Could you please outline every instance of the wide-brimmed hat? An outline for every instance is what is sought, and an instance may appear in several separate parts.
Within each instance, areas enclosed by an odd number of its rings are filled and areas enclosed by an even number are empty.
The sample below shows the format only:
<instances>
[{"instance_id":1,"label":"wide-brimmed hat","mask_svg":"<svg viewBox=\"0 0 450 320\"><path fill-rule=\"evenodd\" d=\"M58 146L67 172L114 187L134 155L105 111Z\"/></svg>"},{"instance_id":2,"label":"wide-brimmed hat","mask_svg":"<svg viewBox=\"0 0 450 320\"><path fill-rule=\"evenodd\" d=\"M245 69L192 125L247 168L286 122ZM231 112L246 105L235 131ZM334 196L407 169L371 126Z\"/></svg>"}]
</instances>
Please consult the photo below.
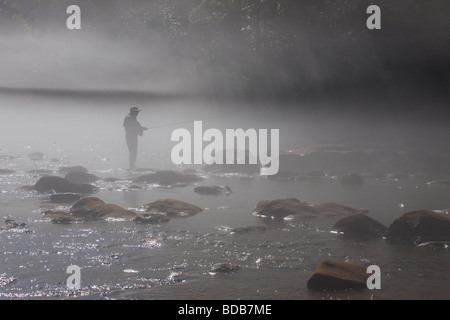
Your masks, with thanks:
<instances>
[{"instance_id":1,"label":"wide-brimmed hat","mask_svg":"<svg viewBox=\"0 0 450 320\"><path fill-rule=\"evenodd\" d=\"M141 110L141 109L135 106L131 108L130 107L130 112L140 112Z\"/></svg>"}]
</instances>

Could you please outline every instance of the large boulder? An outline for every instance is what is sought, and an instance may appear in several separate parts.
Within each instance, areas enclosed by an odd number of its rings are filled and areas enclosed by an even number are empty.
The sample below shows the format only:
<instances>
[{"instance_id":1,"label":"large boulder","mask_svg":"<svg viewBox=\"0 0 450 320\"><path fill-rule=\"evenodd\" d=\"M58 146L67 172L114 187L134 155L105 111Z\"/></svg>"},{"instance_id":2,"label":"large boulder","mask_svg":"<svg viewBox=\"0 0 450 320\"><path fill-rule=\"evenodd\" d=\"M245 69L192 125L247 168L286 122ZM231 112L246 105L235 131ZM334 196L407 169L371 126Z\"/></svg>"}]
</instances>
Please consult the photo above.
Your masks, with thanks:
<instances>
[{"instance_id":1,"label":"large boulder","mask_svg":"<svg viewBox=\"0 0 450 320\"><path fill-rule=\"evenodd\" d=\"M388 240L394 243L411 244L418 244L426 242L439 241L450 241L450 218L446 215L425 210L407 212L393 222L390 226L385 235Z\"/></svg>"},{"instance_id":2,"label":"large boulder","mask_svg":"<svg viewBox=\"0 0 450 320\"><path fill-rule=\"evenodd\" d=\"M65 178L66 180L72 183L91 183L99 180L100 178L92 174L81 172L73 171L66 173Z\"/></svg>"},{"instance_id":3,"label":"large boulder","mask_svg":"<svg viewBox=\"0 0 450 320\"><path fill-rule=\"evenodd\" d=\"M365 268L359 265L351 263L329 260L327 259L320 262L320 263L307 283L308 290L309 289L321 291L326 291L349 290L349 289L358 290L368 288L366 283L369 276L366 272Z\"/></svg>"},{"instance_id":4,"label":"large boulder","mask_svg":"<svg viewBox=\"0 0 450 320\"><path fill-rule=\"evenodd\" d=\"M212 195L229 194L232 192L230 188L229 187L225 185L226 186L199 186L195 188L194 187L194 192L204 195Z\"/></svg>"},{"instance_id":5,"label":"large boulder","mask_svg":"<svg viewBox=\"0 0 450 320\"><path fill-rule=\"evenodd\" d=\"M277 200L265 201L260 201L254 210L254 214L262 217L283 218L288 216L305 217L330 216L344 215L368 212L368 210L358 209L330 202L321 204L313 205L299 201L298 199L275 199Z\"/></svg>"},{"instance_id":6,"label":"large boulder","mask_svg":"<svg viewBox=\"0 0 450 320\"><path fill-rule=\"evenodd\" d=\"M165 214L170 217L185 217L192 216L204 210L199 207L189 203L182 201L171 199L161 199L153 202L149 203L144 206L147 212L157 213L161 213Z\"/></svg>"},{"instance_id":7,"label":"large boulder","mask_svg":"<svg viewBox=\"0 0 450 320\"><path fill-rule=\"evenodd\" d=\"M388 228L377 221L371 218L364 214L355 214L350 216L342 218L332 227L332 231L344 235L345 237L363 239L381 238Z\"/></svg>"},{"instance_id":8,"label":"large boulder","mask_svg":"<svg viewBox=\"0 0 450 320\"><path fill-rule=\"evenodd\" d=\"M300 201L297 199L275 199L277 200L265 201L260 201L254 210L254 213L259 216L264 217L283 218L287 216L294 215L299 215L309 217L318 216L318 211L308 204Z\"/></svg>"},{"instance_id":9,"label":"large boulder","mask_svg":"<svg viewBox=\"0 0 450 320\"><path fill-rule=\"evenodd\" d=\"M95 187L89 184L80 184L72 183L63 178L55 176L46 176L41 178L30 188L42 193L49 192L53 191L59 193L65 193L69 192L72 193L78 193L85 194L92 193L96 191Z\"/></svg>"},{"instance_id":10,"label":"large boulder","mask_svg":"<svg viewBox=\"0 0 450 320\"><path fill-rule=\"evenodd\" d=\"M140 176L134 180L134 182L153 183L157 183L163 185L171 185L179 183L196 183L204 179L194 174L190 174L176 171L165 170Z\"/></svg>"},{"instance_id":11,"label":"large boulder","mask_svg":"<svg viewBox=\"0 0 450 320\"><path fill-rule=\"evenodd\" d=\"M137 215L136 213L130 210L127 210L117 205L113 204L107 204L99 198L93 197L84 197L78 201L73 204L69 211L73 216L84 217L90 220L118 219L134 219Z\"/></svg>"}]
</instances>

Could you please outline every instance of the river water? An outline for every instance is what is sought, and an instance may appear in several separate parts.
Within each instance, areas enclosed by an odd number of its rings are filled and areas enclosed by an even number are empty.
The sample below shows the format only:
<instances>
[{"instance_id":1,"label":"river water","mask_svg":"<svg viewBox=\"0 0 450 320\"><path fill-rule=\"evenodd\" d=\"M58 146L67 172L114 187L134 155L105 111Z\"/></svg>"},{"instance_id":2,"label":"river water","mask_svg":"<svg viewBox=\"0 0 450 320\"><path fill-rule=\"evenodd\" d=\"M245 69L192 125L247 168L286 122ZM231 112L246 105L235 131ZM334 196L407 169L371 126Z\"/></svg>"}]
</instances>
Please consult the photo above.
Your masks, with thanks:
<instances>
[{"instance_id":1,"label":"river water","mask_svg":"<svg viewBox=\"0 0 450 320\"><path fill-rule=\"evenodd\" d=\"M426 179L411 178L390 182L367 178L361 187L345 187L331 178L297 181L276 181L260 176L199 173L207 180L199 184L228 185L233 192L227 196L204 196L193 192L195 185L169 188L153 185L141 185L142 189L133 189L131 179L142 173L126 170L126 154L121 124L123 111L103 109L88 121L70 118L76 109L59 109L55 105L50 111L68 119L65 125L48 121L49 113L41 114L13 123L4 120L2 153L19 157L0 159L0 168L14 169L15 173L0 175L0 215L5 219L9 217L27 224L28 233L19 229L0 232L0 299L69 299L73 298L96 299L416 299L450 299L450 249L393 245L382 239L370 241L347 240L329 231L339 217L325 217L292 221L272 221L251 214L259 201L281 198L294 198L313 204L332 202L370 210L369 216L388 226L404 212L421 209L436 210L450 207L448 187L426 185ZM194 217L174 219L163 225L138 225L131 221L107 221L65 225L53 224L43 218L39 208L50 205L48 197L19 187L33 184L43 173L29 172L38 169L57 175L58 168L66 165L82 165L101 178L114 177L126 179L116 182L99 181L94 183L100 190L95 196L107 202L133 209L158 199L172 198L189 202L205 209ZM381 268L381 289L327 293L308 290L306 284L319 262L325 258L356 263L365 266L376 264ZM173 168L167 154L172 128L167 128L149 136L140 149L140 166L161 169ZM73 292L66 288L66 269L70 264L81 267L81 290ZM215 263L230 263L240 265L240 270L225 274L208 272ZM231 234L225 227L263 226L267 229L241 234ZM6 137L7 130L18 129L31 126L26 135L17 137L13 143ZM148 126L167 122L163 108L155 110ZM25 156L38 148L48 157L40 161L32 161ZM117 121L117 129L95 128L95 123ZM70 135L79 132L68 146L55 131ZM12 118L22 118L12 107L9 111ZM297 134L289 130L283 137ZM44 127L41 134L32 133ZM290 144L282 140L281 145L285 147ZM28 112L33 110L27 101ZM210 125L219 125L220 119ZM299 131L309 127L306 123Z\"/></svg>"}]
</instances>

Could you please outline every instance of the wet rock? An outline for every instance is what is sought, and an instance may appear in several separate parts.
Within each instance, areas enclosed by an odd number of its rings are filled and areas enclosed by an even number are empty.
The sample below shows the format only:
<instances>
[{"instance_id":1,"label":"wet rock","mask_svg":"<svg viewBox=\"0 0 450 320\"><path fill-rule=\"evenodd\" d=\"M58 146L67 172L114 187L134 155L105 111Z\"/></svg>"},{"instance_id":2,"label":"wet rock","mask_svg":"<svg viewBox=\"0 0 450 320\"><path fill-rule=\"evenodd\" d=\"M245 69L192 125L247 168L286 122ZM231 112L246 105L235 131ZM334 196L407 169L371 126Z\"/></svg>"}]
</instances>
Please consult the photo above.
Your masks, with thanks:
<instances>
[{"instance_id":1,"label":"wet rock","mask_svg":"<svg viewBox=\"0 0 450 320\"><path fill-rule=\"evenodd\" d=\"M218 273L218 272L222 273L226 273L238 271L240 268L240 266L238 265L234 265L230 263L217 263L213 265L209 272L212 273Z\"/></svg>"},{"instance_id":2,"label":"wet rock","mask_svg":"<svg viewBox=\"0 0 450 320\"><path fill-rule=\"evenodd\" d=\"M320 263L307 283L307 288L309 289L321 291L326 291L349 290L349 289L358 290L367 288L366 282L369 276L366 272L366 268L356 264L345 262L335 261L326 259L320 262Z\"/></svg>"},{"instance_id":3,"label":"wet rock","mask_svg":"<svg viewBox=\"0 0 450 320\"><path fill-rule=\"evenodd\" d=\"M369 217L364 214L355 214L350 216L342 218L332 227L332 231L337 233L342 234L346 237L364 239L381 238L388 228L375 220Z\"/></svg>"},{"instance_id":4,"label":"wet rock","mask_svg":"<svg viewBox=\"0 0 450 320\"><path fill-rule=\"evenodd\" d=\"M72 183L91 183L99 180L100 178L92 174L81 172L73 171L66 173L65 178L66 180Z\"/></svg>"},{"instance_id":5,"label":"wet rock","mask_svg":"<svg viewBox=\"0 0 450 320\"><path fill-rule=\"evenodd\" d=\"M72 183L63 178L55 176L46 176L39 179L31 188L41 193L53 191L59 193L77 193L86 194L95 192L97 190L94 186L87 184L78 184Z\"/></svg>"},{"instance_id":6,"label":"wet rock","mask_svg":"<svg viewBox=\"0 0 450 320\"><path fill-rule=\"evenodd\" d=\"M45 212L44 217L50 219L52 223L58 224L62 224L79 223L87 221L88 219L84 217L80 217L74 216L69 213L62 211L49 211Z\"/></svg>"},{"instance_id":7,"label":"wet rock","mask_svg":"<svg viewBox=\"0 0 450 320\"><path fill-rule=\"evenodd\" d=\"M238 227L232 228L231 233L240 234L254 232L262 232L266 230L267 228L264 226L245 226L241 227Z\"/></svg>"},{"instance_id":8,"label":"wet rock","mask_svg":"<svg viewBox=\"0 0 450 320\"><path fill-rule=\"evenodd\" d=\"M40 152L35 152L28 154L28 158L31 160L36 161L40 161L44 159L46 157L44 153Z\"/></svg>"},{"instance_id":9,"label":"wet rock","mask_svg":"<svg viewBox=\"0 0 450 320\"><path fill-rule=\"evenodd\" d=\"M348 174L341 177L340 182L341 184L349 186L358 186L363 184L364 183L364 179L362 175L355 173L351 173L353 174Z\"/></svg>"},{"instance_id":10,"label":"wet rock","mask_svg":"<svg viewBox=\"0 0 450 320\"><path fill-rule=\"evenodd\" d=\"M139 224L158 224L170 222L171 218L164 214L158 213L142 213L135 217L133 221Z\"/></svg>"},{"instance_id":11,"label":"wet rock","mask_svg":"<svg viewBox=\"0 0 450 320\"><path fill-rule=\"evenodd\" d=\"M428 182L427 185L433 186L437 185L438 186L450 186L450 179L444 179L442 180L437 180Z\"/></svg>"},{"instance_id":12,"label":"wet rock","mask_svg":"<svg viewBox=\"0 0 450 320\"><path fill-rule=\"evenodd\" d=\"M204 179L194 174L189 174L181 172L167 170L165 171L160 171L140 176L134 180L134 182L153 183L157 183L163 185L173 185L179 183L196 183Z\"/></svg>"},{"instance_id":13,"label":"wet rock","mask_svg":"<svg viewBox=\"0 0 450 320\"><path fill-rule=\"evenodd\" d=\"M0 169L0 175L6 175L15 173L15 170L7 169Z\"/></svg>"},{"instance_id":14,"label":"wet rock","mask_svg":"<svg viewBox=\"0 0 450 320\"><path fill-rule=\"evenodd\" d=\"M307 217L312 217L318 215L318 211L308 204L300 201L297 199L275 199L277 200L265 201L260 201L254 210L254 213L260 216L266 217L281 218L292 215L299 215Z\"/></svg>"},{"instance_id":15,"label":"wet rock","mask_svg":"<svg viewBox=\"0 0 450 320\"><path fill-rule=\"evenodd\" d=\"M11 219L6 219L5 222L5 226L1 227L0 230L1 231L5 231L14 229L18 229L26 233L31 233L32 231L26 228L26 224L22 222L16 222L15 220Z\"/></svg>"},{"instance_id":16,"label":"wet rock","mask_svg":"<svg viewBox=\"0 0 450 320\"><path fill-rule=\"evenodd\" d=\"M58 172L62 173L77 172L84 173L88 173L88 171L85 167L81 166L71 166L69 167L60 167L58 171Z\"/></svg>"},{"instance_id":17,"label":"wet rock","mask_svg":"<svg viewBox=\"0 0 450 320\"><path fill-rule=\"evenodd\" d=\"M137 215L136 213L130 210L127 210L117 205L113 204L107 204L99 198L93 197L84 197L78 201L73 204L69 211L73 216L84 217L90 220L118 219L134 219Z\"/></svg>"},{"instance_id":18,"label":"wet rock","mask_svg":"<svg viewBox=\"0 0 450 320\"><path fill-rule=\"evenodd\" d=\"M234 228L223 226L219 226L218 229L221 230L230 232L232 234L242 234L254 232L262 232L266 230L267 228L264 226L252 226L234 227Z\"/></svg>"},{"instance_id":19,"label":"wet rock","mask_svg":"<svg viewBox=\"0 0 450 320\"><path fill-rule=\"evenodd\" d=\"M194 187L194 192L204 195L216 195L225 194L227 195L231 193L232 192L230 188L226 185L222 186L215 186L209 185L211 186L199 186L195 188Z\"/></svg>"},{"instance_id":20,"label":"wet rock","mask_svg":"<svg viewBox=\"0 0 450 320\"><path fill-rule=\"evenodd\" d=\"M271 217L281 219L289 216L304 217L331 216L344 215L368 212L368 210L361 209L357 209L350 207L330 202L316 205L312 205L302 202L297 199L275 199L277 200L265 201L260 201L254 210L254 214L264 217Z\"/></svg>"},{"instance_id":21,"label":"wet rock","mask_svg":"<svg viewBox=\"0 0 450 320\"><path fill-rule=\"evenodd\" d=\"M171 199L161 199L145 205L146 211L156 213L161 213L165 214L170 217L187 217L192 216L204 210L199 207L189 203L182 201Z\"/></svg>"},{"instance_id":22,"label":"wet rock","mask_svg":"<svg viewBox=\"0 0 450 320\"><path fill-rule=\"evenodd\" d=\"M58 193L56 194L52 194L50 197L50 201L54 203L72 203L77 201L80 200L81 196L79 194L71 193Z\"/></svg>"},{"instance_id":23,"label":"wet rock","mask_svg":"<svg viewBox=\"0 0 450 320\"><path fill-rule=\"evenodd\" d=\"M394 243L410 244L434 241L450 241L450 218L446 215L426 210L407 212L393 222L386 232L385 237L390 241Z\"/></svg>"}]
</instances>

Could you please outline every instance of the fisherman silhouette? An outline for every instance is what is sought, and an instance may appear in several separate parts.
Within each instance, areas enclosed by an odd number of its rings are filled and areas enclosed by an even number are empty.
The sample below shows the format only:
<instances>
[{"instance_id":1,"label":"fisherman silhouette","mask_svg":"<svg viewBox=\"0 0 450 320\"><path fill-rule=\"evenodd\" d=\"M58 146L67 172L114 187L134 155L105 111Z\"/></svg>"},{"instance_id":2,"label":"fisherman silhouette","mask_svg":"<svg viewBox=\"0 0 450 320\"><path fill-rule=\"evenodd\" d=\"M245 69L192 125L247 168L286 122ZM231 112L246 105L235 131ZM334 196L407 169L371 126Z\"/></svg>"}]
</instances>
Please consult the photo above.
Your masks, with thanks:
<instances>
[{"instance_id":1,"label":"fisherman silhouette","mask_svg":"<svg viewBox=\"0 0 450 320\"><path fill-rule=\"evenodd\" d=\"M142 136L144 131L148 129L148 128L141 126L137 119L138 114L142 110L137 107L131 107L129 113L125 118L123 123L126 133L126 141L129 152L129 169L136 169L135 163L137 158L138 136Z\"/></svg>"}]
</instances>

